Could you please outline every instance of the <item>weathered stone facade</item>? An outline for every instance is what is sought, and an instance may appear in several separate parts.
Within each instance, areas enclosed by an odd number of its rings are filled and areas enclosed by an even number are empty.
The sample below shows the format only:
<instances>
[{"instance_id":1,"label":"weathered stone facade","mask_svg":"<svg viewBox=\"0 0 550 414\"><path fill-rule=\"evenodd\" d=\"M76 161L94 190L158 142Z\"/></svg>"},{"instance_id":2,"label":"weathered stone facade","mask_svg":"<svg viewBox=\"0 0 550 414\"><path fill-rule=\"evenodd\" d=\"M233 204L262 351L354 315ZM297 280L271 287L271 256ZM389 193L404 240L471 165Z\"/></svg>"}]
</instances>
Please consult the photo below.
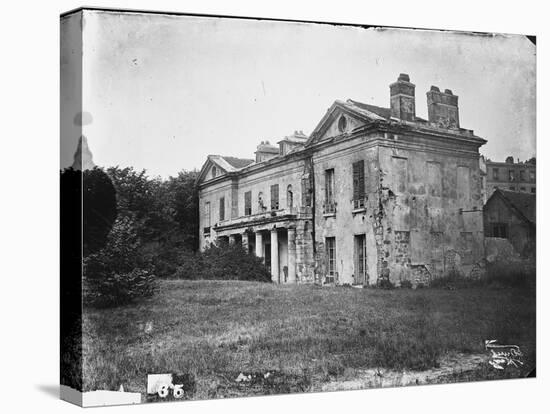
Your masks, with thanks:
<instances>
[{"instance_id":1,"label":"weathered stone facade","mask_svg":"<svg viewBox=\"0 0 550 414\"><path fill-rule=\"evenodd\" d=\"M264 258L272 273L274 281L284 283L323 283L371 285L388 278L394 285L409 279L413 284L425 283L453 269L468 276L478 273L484 256L481 177L479 166L479 149L486 141L458 125L458 97L448 90L443 93L433 86L427 94L429 120L415 116L415 87L404 73L390 87L391 108L382 108L350 100L334 102L308 138L297 133L280 141L280 154L259 162L248 161L238 167L227 167L221 160L236 160L229 157L210 156L202 169L199 180L201 213L200 248L221 237L243 242L249 250Z\"/></svg>"}]
</instances>

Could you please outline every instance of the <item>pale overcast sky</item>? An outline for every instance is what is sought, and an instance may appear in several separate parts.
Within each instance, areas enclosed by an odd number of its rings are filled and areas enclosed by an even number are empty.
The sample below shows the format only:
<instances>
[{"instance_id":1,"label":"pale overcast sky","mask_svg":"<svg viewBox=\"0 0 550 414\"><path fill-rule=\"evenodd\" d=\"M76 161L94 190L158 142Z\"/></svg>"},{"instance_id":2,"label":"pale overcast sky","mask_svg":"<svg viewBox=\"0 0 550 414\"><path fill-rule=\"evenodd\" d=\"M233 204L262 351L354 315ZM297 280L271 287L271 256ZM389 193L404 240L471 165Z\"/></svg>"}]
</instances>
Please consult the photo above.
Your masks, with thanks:
<instances>
[{"instance_id":1,"label":"pale overcast sky","mask_svg":"<svg viewBox=\"0 0 550 414\"><path fill-rule=\"evenodd\" d=\"M166 177L184 169L200 168L209 153L253 158L256 145L263 139L273 143L297 129L309 134L335 99L351 99L389 108L389 85L401 73L408 73L416 88L416 116L427 118L426 93L431 85L451 89L459 98L460 124L489 141L480 151L493 160L503 160L508 154L523 160L535 155L535 47L525 37L517 35L472 35L461 33L391 29L373 29L315 24L159 15L87 12L84 28L83 110L92 115L83 128L97 166L121 165L147 169L150 174ZM62 165L72 164L73 148L62 154Z\"/></svg>"}]
</instances>

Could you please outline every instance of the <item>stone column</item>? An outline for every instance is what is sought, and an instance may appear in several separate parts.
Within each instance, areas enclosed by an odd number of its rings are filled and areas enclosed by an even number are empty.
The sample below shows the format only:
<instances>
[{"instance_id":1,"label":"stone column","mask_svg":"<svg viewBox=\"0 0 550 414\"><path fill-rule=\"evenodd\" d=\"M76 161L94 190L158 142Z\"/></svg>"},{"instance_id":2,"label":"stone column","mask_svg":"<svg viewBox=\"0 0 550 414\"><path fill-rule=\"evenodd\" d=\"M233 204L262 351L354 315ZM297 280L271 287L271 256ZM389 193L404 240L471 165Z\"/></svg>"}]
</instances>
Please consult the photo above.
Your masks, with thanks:
<instances>
[{"instance_id":1,"label":"stone column","mask_svg":"<svg viewBox=\"0 0 550 414\"><path fill-rule=\"evenodd\" d=\"M242 245L244 249L248 254L249 251L249 239L247 231L242 234Z\"/></svg>"},{"instance_id":2,"label":"stone column","mask_svg":"<svg viewBox=\"0 0 550 414\"><path fill-rule=\"evenodd\" d=\"M294 227L290 227L287 232L288 248L288 283L297 283L296 276L296 244L295 242L296 230Z\"/></svg>"},{"instance_id":3,"label":"stone column","mask_svg":"<svg viewBox=\"0 0 550 414\"><path fill-rule=\"evenodd\" d=\"M235 244L236 239L234 234L230 234L232 235L229 235L229 244Z\"/></svg>"},{"instance_id":4,"label":"stone column","mask_svg":"<svg viewBox=\"0 0 550 414\"><path fill-rule=\"evenodd\" d=\"M262 258L263 258L263 245L262 247L263 242L262 233L259 231L258 230L255 234L255 252L257 257Z\"/></svg>"},{"instance_id":5,"label":"stone column","mask_svg":"<svg viewBox=\"0 0 550 414\"><path fill-rule=\"evenodd\" d=\"M272 282L279 283L279 257L278 240L278 236L277 229L273 228L271 231L271 266Z\"/></svg>"}]
</instances>

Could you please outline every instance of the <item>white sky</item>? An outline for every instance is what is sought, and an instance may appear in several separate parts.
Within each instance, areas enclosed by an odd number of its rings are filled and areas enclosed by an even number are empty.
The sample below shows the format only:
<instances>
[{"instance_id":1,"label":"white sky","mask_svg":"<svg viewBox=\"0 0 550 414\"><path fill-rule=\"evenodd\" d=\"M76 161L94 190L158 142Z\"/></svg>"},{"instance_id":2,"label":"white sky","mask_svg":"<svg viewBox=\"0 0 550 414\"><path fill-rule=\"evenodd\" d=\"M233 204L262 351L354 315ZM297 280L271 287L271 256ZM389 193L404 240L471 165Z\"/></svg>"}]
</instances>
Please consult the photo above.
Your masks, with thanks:
<instances>
[{"instance_id":1,"label":"white sky","mask_svg":"<svg viewBox=\"0 0 550 414\"><path fill-rule=\"evenodd\" d=\"M433 85L450 89L459 96L460 124L489 141L480 151L489 158L503 161L508 154L523 160L535 155L535 48L525 37L516 35L473 35L432 31L360 28L330 25L159 15L88 12L85 20L83 109L92 116L83 128L96 164L103 166L121 165L147 169L151 175L170 176L183 169L200 168L209 153L252 158L257 144L266 139L273 143L297 129L309 134L334 100L349 98L389 108L389 86L401 72L408 73L416 88L416 115L427 119L426 91ZM74 149L62 152L62 164L71 165Z\"/></svg>"}]
</instances>

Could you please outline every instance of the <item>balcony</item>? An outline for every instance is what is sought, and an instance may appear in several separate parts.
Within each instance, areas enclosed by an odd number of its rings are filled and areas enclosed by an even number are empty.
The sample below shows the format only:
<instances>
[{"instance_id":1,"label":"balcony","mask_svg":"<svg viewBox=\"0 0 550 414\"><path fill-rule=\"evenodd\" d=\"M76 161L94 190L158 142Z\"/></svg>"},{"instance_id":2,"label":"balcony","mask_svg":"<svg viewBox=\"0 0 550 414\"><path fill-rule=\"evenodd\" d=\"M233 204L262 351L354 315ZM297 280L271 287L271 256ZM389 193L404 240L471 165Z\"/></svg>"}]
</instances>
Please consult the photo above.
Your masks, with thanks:
<instances>
[{"instance_id":1,"label":"balcony","mask_svg":"<svg viewBox=\"0 0 550 414\"><path fill-rule=\"evenodd\" d=\"M336 213L336 202L332 201L327 201L323 203L323 215L326 216L334 216Z\"/></svg>"},{"instance_id":2,"label":"balcony","mask_svg":"<svg viewBox=\"0 0 550 414\"><path fill-rule=\"evenodd\" d=\"M244 227L287 220L306 219L311 218L311 209L307 207L304 208L288 207L287 208L272 210L266 210L262 212L254 214L242 216L221 221L213 227L217 231L234 228Z\"/></svg>"},{"instance_id":3,"label":"balcony","mask_svg":"<svg viewBox=\"0 0 550 414\"><path fill-rule=\"evenodd\" d=\"M364 212L366 209L367 202L367 198L365 197L361 198L355 199L353 201L353 208L352 213L357 213Z\"/></svg>"}]
</instances>

